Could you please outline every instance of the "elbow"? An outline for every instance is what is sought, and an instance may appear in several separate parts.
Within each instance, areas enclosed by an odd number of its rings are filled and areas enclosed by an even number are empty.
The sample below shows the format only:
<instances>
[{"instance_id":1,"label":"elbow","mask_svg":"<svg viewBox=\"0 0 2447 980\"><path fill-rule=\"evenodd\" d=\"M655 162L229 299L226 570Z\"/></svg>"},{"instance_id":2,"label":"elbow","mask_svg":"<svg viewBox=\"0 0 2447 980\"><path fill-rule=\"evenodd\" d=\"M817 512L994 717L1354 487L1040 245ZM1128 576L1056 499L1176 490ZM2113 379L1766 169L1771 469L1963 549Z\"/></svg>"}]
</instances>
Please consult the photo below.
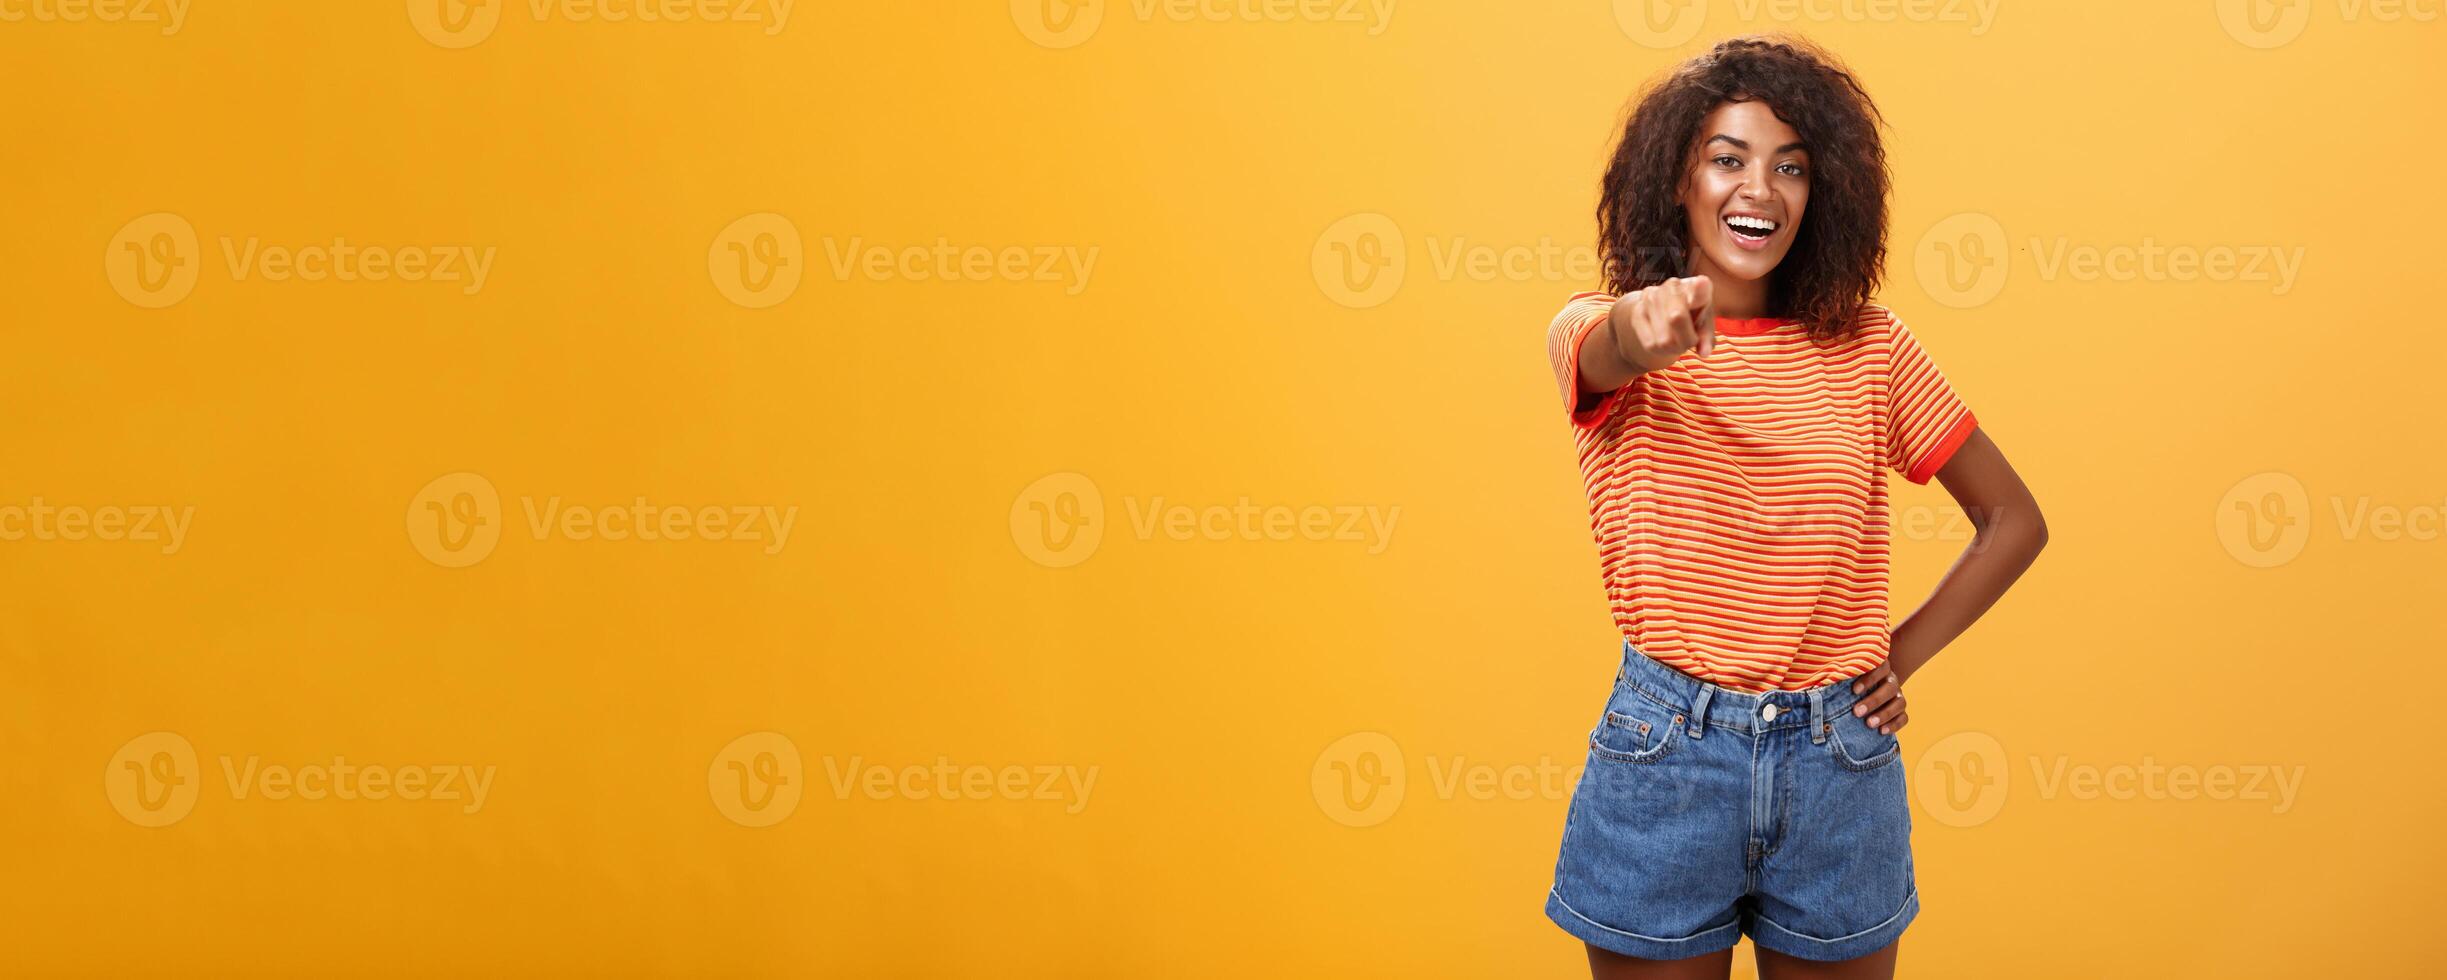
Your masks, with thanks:
<instances>
[{"instance_id":1,"label":"elbow","mask_svg":"<svg viewBox=\"0 0 2447 980\"><path fill-rule=\"evenodd\" d=\"M1971 511L1974 530L1974 547L1983 550L1997 546L2023 554L2025 562L2035 559L2045 548L2050 537L2044 516L2034 504L2026 508L1999 507L1991 511Z\"/></svg>"},{"instance_id":2,"label":"elbow","mask_svg":"<svg viewBox=\"0 0 2447 980\"><path fill-rule=\"evenodd\" d=\"M2025 556L2025 563L2035 559L2045 548L2049 539L2049 532L2043 512L2034 504L2028 508L2027 515L2015 515L2022 518L2015 523Z\"/></svg>"}]
</instances>

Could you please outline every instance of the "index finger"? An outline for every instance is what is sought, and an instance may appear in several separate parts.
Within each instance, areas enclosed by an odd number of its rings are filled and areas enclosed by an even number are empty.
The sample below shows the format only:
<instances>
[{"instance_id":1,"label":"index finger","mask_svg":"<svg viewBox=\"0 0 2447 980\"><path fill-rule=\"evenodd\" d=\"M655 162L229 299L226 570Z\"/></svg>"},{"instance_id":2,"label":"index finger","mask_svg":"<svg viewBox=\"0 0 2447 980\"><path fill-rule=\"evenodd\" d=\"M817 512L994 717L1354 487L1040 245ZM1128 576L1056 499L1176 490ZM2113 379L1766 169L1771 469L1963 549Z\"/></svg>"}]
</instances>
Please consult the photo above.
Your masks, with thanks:
<instances>
[{"instance_id":1,"label":"index finger","mask_svg":"<svg viewBox=\"0 0 2447 980\"><path fill-rule=\"evenodd\" d=\"M1689 277L1683 281L1688 285L1685 294L1693 309L1694 325L1697 336L1697 353L1702 359L1712 352L1716 336L1712 281L1704 275Z\"/></svg>"}]
</instances>

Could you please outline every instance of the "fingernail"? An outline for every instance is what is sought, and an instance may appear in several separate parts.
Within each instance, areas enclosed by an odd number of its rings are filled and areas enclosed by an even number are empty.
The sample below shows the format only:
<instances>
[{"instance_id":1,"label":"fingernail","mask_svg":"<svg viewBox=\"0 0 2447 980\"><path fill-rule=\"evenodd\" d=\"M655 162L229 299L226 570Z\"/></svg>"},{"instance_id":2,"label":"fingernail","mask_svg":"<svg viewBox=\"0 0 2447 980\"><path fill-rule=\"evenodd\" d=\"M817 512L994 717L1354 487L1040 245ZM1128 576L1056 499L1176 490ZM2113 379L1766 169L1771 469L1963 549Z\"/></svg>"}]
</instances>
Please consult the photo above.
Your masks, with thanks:
<instances>
[{"instance_id":1,"label":"fingernail","mask_svg":"<svg viewBox=\"0 0 2447 980\"><path fill-rule=\"evenodd\" d=\"M1853 713L1858 717L1866 714L1866 706L1856 705Z\"/></svg>"},{"instance_id":2,"label":"fingernail","mask_svg":"<svg viewBox=\"0 0 2447 980\"><path fill-rule=\"evenodd\" d=\"M1879 719L1873 716L1868 719L1867 724L1871 727L1876 728L1879 724Z\"/></svg>"}]
</instances>

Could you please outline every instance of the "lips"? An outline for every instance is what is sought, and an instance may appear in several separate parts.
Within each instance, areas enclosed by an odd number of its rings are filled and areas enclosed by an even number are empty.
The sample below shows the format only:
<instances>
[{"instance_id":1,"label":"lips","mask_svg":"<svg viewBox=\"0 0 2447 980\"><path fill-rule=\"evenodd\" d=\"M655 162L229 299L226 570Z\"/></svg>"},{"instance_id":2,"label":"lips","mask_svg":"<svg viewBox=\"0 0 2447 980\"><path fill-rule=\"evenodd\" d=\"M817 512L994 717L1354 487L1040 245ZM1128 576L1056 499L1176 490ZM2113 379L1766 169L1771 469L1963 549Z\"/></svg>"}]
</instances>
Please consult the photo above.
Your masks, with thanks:
<instances>
[{"instance_id":1,"label":"lips","mask_svg":"<svg viewBox=\"0 0 2447 980\"><path fill-rule=\"evenodd\" d=\"M1723 223L1734 244L1746 250L1756 250L1762 248L1781 226L1779 222L1761 215L1749 214L1734 214L1724 217Z\"/></svg>"},{"instance_id":2,"label":"lips","mask_svg":"<svg viewBox=\"0 0 2447 980\"><path fill-rule=\"evenodd\" d=\"M1725 220L1726 225L1738 236L1756 239L1763 239L1769 237L1779 225L1772 220L1761 217L1745 215L1730 215Z\"/></svg>"}]
</instances>

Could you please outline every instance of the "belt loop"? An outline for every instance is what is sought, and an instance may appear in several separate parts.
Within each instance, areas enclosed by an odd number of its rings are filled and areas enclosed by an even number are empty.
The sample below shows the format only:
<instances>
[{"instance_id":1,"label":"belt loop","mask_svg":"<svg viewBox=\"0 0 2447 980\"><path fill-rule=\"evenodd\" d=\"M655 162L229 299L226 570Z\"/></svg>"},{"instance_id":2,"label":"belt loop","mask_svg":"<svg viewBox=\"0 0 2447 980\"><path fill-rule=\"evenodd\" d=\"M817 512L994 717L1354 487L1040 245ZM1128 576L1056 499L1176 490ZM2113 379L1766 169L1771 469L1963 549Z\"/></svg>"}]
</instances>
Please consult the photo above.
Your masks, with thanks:
<instances>
[{"instance_id":1,"label":"belt loop","mask_svg":"<svg viewBox=\"0 0 2447 980\"><path fill-rule=\"evenodd\" d=\"M1716 685L1701 682L1699 692L1691 707L1688 734L1693 739L1702 739L1711 697Z\"/></svg>"},{"instance_id":2,"label":"belt loop","mask_svg":"<svg viewBox=\"0 0 2447 980\"><path fill-rule=\"evenodd\" d=\"M1810 709L1811 740L1813 744L1824 744L1829 726L1824 701L1825 684L1811 689L1808 694Z\"/></svg>"}]
</instances>

